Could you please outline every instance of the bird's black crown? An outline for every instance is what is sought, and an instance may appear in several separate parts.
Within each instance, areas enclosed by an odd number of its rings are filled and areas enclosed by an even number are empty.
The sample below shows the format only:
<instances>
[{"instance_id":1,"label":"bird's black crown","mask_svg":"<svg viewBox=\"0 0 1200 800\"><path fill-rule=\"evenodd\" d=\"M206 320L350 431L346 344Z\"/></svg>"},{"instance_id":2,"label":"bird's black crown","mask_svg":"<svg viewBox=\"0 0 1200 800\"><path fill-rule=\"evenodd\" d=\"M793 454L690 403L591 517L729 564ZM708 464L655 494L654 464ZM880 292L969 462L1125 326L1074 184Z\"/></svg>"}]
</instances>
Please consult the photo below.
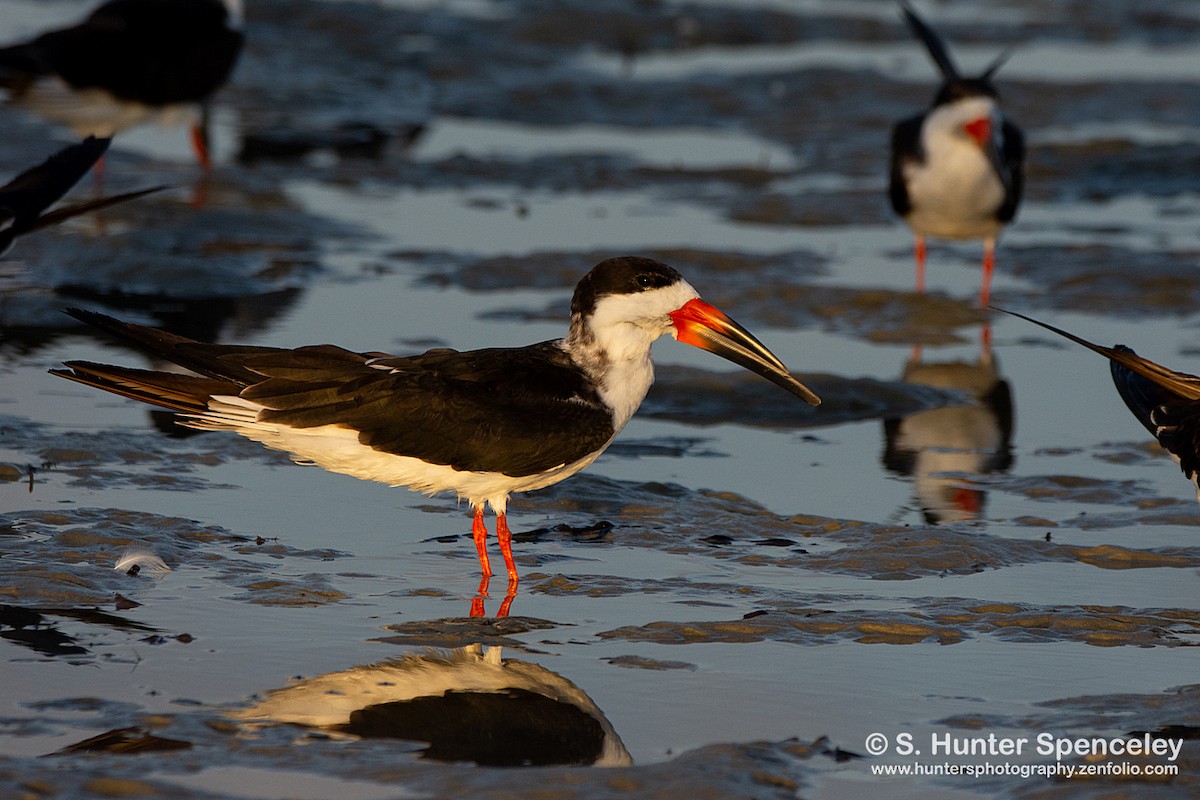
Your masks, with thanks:
<instances>
[{"instance_id":1,"label":"bird's black crown","mask_svg":"<svg viewBox=\"0 0 1200 800\"><path fill-rule=\"evenodd\" d=\"M669 286L682 280L681 274L668 265L650 258L634 256L624 256L605 260L599 263L579 282L572 299L572 315L586 315L592 312L599 300L608 295L631 294Z\"/></svg>"}]
</instances>

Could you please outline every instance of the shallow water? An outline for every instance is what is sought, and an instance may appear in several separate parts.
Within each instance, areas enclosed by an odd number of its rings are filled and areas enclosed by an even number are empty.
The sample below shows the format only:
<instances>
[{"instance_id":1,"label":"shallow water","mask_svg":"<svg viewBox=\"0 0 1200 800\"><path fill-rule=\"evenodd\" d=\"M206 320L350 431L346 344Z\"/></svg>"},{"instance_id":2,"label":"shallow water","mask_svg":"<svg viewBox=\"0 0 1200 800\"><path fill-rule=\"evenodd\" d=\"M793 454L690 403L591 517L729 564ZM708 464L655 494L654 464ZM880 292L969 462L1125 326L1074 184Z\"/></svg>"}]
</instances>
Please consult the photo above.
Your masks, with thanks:
<instances>
[{"instance_id":1,"label":"shallow water","mask_svg":"<svg viewBox=\"0 0 1200 800\"><path fill-rule=\"evenodd\" d=\"M927 296L912 294L911 240L884 200L887 126L927 102L933 72L888 3L632 3L598 13L583 5L250 1L249 49L217 107L217 171L198 181L182 131L143 131L119 139L108 159L107 190L170 182L178 190L24 239L0 268L0 791L15 796L287 797L570 797L1181 796L1196 791L1200 618L1196 492L1120 403L1103 360L1018 319L977 310L978 246L932 246ZM561 335L573 283L599 259L631 251L662 258L758 336L826 400L818 411L689 347L657 345L658 383L619 441L584 474L510 504L522 585L501 618L502 586L481 599L466 507L299 466L236 436L168 436L146 409L45 375L66 358L139 363L138 357L75 327L58 309L78 303L206 339L286 346L327 341L363 350L522 344ZM1145 15L1112 1L1061 12L1036 3L924 6L968 71L1019 41L999 85L1031 145L1027 202L1001 244L993 301L1106 344L1121 341L1168 365L1194 372L1200 199L1195 173L1195 8L1167 0ZM390 660L479 644L501 646L504 659L590 701L601 717L554 716L586 733L612 729L634 766L462 767L424 758L409 714L376 737L330 715L317 727L244 721L245 709L318 680L335 681L340 714ZM1180 757L1068 757L1063 764L1178 765L1177 777L877 776L872 768L920 759L867 753L869 735L1038 737L1115 739L1142 730L1185 739ZM45 157L55 130L3 108L7 131L0 172L9 176ZM14 38L81 15L86 3L7 0ZM1053 766L1056 758L1026 750L1020 755L926 757L924 764ZM118 573L112 566L131 548L157 554L171 570ZM247 156L249 140L303 145L303 156ZM370 156L350 146L362 129L383 141ZM543 700L536 713L506 706L497 718L546 720ZM433 720L484 720L480 709ZM485 742L481 728L449 740Z\"/></svg>"}]
</instances>

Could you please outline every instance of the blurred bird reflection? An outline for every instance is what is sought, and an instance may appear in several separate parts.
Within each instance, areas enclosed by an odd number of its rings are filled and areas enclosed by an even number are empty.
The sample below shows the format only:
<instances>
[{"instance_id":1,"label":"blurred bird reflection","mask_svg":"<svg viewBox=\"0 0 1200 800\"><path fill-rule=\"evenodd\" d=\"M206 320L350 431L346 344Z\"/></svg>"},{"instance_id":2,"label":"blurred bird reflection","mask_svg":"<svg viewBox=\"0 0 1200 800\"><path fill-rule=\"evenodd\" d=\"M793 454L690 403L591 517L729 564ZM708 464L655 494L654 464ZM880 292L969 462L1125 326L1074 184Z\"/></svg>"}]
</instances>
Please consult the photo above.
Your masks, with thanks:
<instances>
[{"instance_id":1,"label":"blurred bird reflection","mask_svg":"<svg viewBox=\"0 0 1200 800\"><path fill-rule=\"evenodd\" d=\"M901 378L904 382L942 389L961 389L966 395L962 403L919 412L906 417L889 419L884 422L885 446L883 461L887 469L898 474L912 477L916 500L926 522L936 524L976 519L982 515L987 492L972 483L972 477L1007 471L1014 462L1010 445L1014 424L1014 412L1010 387L1002 377L990 349L985 346L977 361L923 362L918 348L906 363Z\"/></svg>"},{"instance_id":2,"label":"blurred bird reflection","mask_svg":"<svg viewBox=\"0 0 1200 800\"><path fill-rule=\"evenodd\" d=\"M587 694L569 680L534 663L501 658L501 648L473 644L450 651L428 651L304 679L268 693L263 700L230 715L245 722L297 724L365 738L393 738L425 743L422 758L491 766L591 765L614 766L631 764L632 759L607 719Z\"/></svg>"}]
</instances>

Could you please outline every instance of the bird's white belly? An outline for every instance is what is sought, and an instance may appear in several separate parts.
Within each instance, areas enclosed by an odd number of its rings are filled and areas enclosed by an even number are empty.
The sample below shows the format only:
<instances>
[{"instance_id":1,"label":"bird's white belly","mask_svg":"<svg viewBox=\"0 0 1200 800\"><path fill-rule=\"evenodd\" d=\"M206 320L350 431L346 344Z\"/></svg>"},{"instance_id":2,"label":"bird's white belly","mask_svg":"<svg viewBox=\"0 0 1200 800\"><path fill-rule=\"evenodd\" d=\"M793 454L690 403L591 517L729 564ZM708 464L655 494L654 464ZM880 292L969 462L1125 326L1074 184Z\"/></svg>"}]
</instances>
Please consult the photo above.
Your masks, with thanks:
<instances>
[{"instance_id":1,"label":"bird's white belly","mask_svg":"<svg viewBox=\"0 0 1200 800\"><path fill-rule=\"evenodd\" d=\"M185 103L156 107L133 101L120 99L105 90L94 88L74 89L58 77L40 79L18 97L12 98L15 104L26 108L43 118L68 126L80 137L89 136L108 137L141 124L151 122L165 126L177 126L194 123L200 117L195 104Z\"/></svg>"},{"instance_id":2,"label":"bird's white belly","mask_svg":"<svg viewBox=\"0 0 1200 800\"><path fill-rule=\"evenodd\" d=\"M296 463L319 466L329 471L395 486L402 486L428 494L451 492L475 505L486 502L498 513L504 513L509 493L536 490L561 481L590 465L609 444L579 460L526 476L510 476L494 472L458 470L450 466L428 463L418 458L383 452L362 444L356 431L340 425L327 425L304 428L292 428L255 420L261 407L240 398L218 397L211 401L209 414L192 418L187 425L202 429L231 430L273 449L288 453Z\"/></svg>"},{"instance_id":3,"label":"bird's white belly","mask_svg":"<svg viewBox=\"0 0 1200 800\"><path fill-rule=\"evenodd\" d=\"M1003 225L996 216L1005 199L1003 184L978 148L960 148L936 158L932 153L926 163L910 165L906 170L911 208L906 220L916 234L951 239L980 239L997 237Z\"/></svg>"}]
</instances>

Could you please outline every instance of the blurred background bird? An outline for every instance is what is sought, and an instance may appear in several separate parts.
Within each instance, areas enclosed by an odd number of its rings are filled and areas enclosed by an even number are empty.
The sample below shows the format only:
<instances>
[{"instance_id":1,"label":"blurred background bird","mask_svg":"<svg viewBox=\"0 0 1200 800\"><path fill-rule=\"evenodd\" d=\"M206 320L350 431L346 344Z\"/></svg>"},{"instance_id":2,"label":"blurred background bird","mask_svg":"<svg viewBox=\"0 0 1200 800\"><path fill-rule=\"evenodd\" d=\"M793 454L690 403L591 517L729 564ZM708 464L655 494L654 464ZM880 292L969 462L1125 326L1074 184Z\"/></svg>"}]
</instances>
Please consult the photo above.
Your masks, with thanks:
<instances>
[{"instance_id":1,"label":"blurred background bird","mask_svg":"<svg viewBox=\"0 0 1200 800\"><path fill-rule=\"evenodd\" d=\"M189 124L199 164L210 169L208 110L211 97L229 79L243 45L241 0L109 0L78 24L43 33L32 40L0 48L0 86L8 91L8 102L70 128L79 136L110 137L136 125L151 122L170 125Z\"/></svg>"},{"instance_id":2,"label":"blurred background bird","mask_svg":"<svg viewBox=\"0 0 1200 800\"><path fill-rule=\"evenodd\" d=\"M999 98L991 77L1009 56L1004 52L976 78L961 77L943 40L904 2L902 11L911 31L922 41L944 80L928 111L897 123L892 132L889 194L893 210L905 220L915 236L916 289L923 293L927 237L960 240L981 239L984 246L980 306L988 306L995 260L994 249L1001 230L1015 218L1023 187L1024 138L1020 130L1000 111Z\"/></svg>"}]
</instances>

